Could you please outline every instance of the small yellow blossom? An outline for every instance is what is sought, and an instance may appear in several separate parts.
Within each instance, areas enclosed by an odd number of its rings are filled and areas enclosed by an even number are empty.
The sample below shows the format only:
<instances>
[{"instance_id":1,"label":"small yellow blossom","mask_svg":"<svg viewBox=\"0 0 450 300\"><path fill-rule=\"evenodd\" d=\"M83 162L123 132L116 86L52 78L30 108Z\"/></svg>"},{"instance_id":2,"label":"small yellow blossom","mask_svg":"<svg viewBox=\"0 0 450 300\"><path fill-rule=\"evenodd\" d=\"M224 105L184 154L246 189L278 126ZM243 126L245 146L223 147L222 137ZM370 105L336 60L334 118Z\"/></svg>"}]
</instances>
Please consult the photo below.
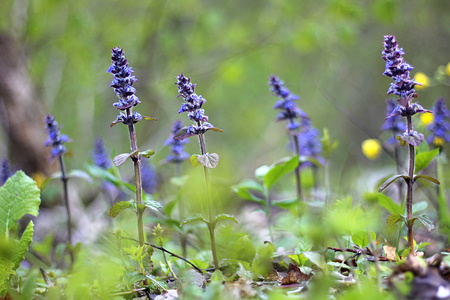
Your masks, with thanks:
<instances>
[{"instance_id":1,"label":"small yellow blossom","mask_svg":"<svg viewBox=\"0 0 450 300\"><path fill-rule=\"evenodd\" d=\"M376 139L368 139L362 142L362 151L363 153L368 159L373 160L379 157L380 154L382 149L381 147L381 143Z\"/></svg>"},{"instance_id":2,"label":"small yellow blossom","mask_svg":"<svg viewBox=\"0 0 450 300\"><path fill-rule=\"evenodd\" d=\"M433 141L433 144L437 147L442 147L444 145L445 141L442 137L435 137Z\"/></svg>"},{"instance_id":3,"label":"small yellow blossom","mask_svg":"<svg viewBox=\"0 0 450 300\"><path fill-rule=\"evenodd\" d=\"M420 115L420 120L422 124L426 126L434 121L434 117L433 113L426 112L421 114Z\"/></svg>"},{"instance_id":4,"label":"small yellow blossom","mask_svg":"<svg viewBox=\"0 0 450 300\"><path fill-rule=\"evenodd\" d=\"M446 75L450 77L450 64L449 62L446 66L445 71L446 71Z\"/></svg>"},{"instance_id":5,"label":"small yellow blossom","mask_svg":"<svg viewBox=\"0 0 450 300\"><path fill-rule=\"evenodd\" d=\"M418 85L414 87L419 90L425 88L429 86L429 77L425 74L421 72L417 72L414 78L414 80L423 85L421 86Z\"/></svg>"}]
</instances>

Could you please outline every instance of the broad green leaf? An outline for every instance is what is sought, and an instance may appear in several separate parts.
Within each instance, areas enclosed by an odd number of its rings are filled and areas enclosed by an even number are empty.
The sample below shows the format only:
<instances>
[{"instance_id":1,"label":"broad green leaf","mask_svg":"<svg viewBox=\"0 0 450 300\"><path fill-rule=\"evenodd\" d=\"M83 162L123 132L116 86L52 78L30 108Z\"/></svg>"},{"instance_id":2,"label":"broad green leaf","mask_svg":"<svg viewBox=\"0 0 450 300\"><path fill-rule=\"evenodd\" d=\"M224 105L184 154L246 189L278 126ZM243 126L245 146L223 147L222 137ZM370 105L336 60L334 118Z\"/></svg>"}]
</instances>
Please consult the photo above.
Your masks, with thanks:
<instances>
[{"instance_id":1,"label":"broad green leaf","mask_svg":"<svg viewBox=\"0 0 450 300\"><path fill-rule=\"evenodd\" d=\"M255 246L254 245L248 236L249 235L245 235L237 239L233 244L233 246L232 257L240 261L244 261L248 263L252 262L255 256L256 252Z\"/></svg>"},{"instance_id":2,"label":"broad green leaf","mask_svg":"<svg viewBox=\"0 0 450 300\"><path fill-rule=\"evenodd\" d=\"M232 187L232 189L237 195L243 199L253 201L265 206L265 200L255 195L249 190L254 190L263 193L263 187L257 182L253 180L244 180L244 181L235 186Z\"/></svg>"},{"instance_id":3,"label":"broad green leaf","mask_svg":"<svg viewBox=\"0 0 450 300\"><path fill-rule=\"evenodd\" d=\"M410 178L409 176L404 174L399 174L401 175L394 175L387 179L380 187L378 191L380 193L396 180L400 178L404 178L406 182L407 181L411 179Z\"/></svg>"},{"instance_id":4,"label":"broad green leaf","mask_svg":"<svg viewBox=\"0 0 450 300\"><path fill-rule=\"evenodd\" d=\"M390 225L390 226L402 221L406 220L405 219L402 215L398 213L394 213L389 216L387 220L387 224Z\"/></svg>"},{"instance_id":5,"label":"broad green leaf","mask_svg":"<svg viewBox=\"0 0 450 300\"><path fill-rule=\"evenodd\" d=\"M255 170L255 177L260 180L263 181L265 175L270 171L271 167L267 166L268 165L264 165L259 167Z\"/></svg>"},{"instance_id":6,"label":"broad green leaf","mask_svg":"<svg viewBox=\"0 0 450 300\"><path fill-rule=\"evenodd\" d=\"M10 285L10 281L9 280L10 276L15 274L15 271L13 270L14 264L13 262L7 259L0 256L0 296L3 297L6 295L7 289L8 289Z\"/></svg>"},{"instance_id":7,"label":"broad green leaf","mask_svg":"<svg viewBox=\"0 0 450 300\"><path fill-rule=\"evenodd\" d=\"M396 204L391 198L383 194L378 194L378 204L386 209L392 214L399 213L397 214L402 214L403 212L403 210L400 205Z\"/></svg>"},{"instance_id":8,"label":"broad green leaf","mask_svg":"<svg viewBox=\"0 0 450 300\"><path fill-rule=\"evenodd\" d=\"M97 166L87 164L85 167L91 176L96 177L100 179L108 181L114 184L115 186L120 187L124 187L134 193L136 192L136 188L134 184L130 184L120 179L120 178L118 174L117 175L110 172L117 172L117 168L111 168L108 170L101 168Z\"/></svg>"},{"instance_id":9,"label":"broad green leaf","mask_svg":"<svg viewBox=\"0 0 450 300\"><path fill-rule=\"evenodd\" d=\"M33 240L34 225L33 221L30 221L27 226L21 237L20 241L17 244L14 249L14 252L11 260L14 264L14 266L13 270L16 270L25 257L25 255L28 251L28 249L30 245Z\"/></svg>"},{"instance_id":10,"label":"broad green leaf","mask_svg":"<svg viewBox=\"0 0 450 300\"><path fill-rule=\"evenodd\" d=\"M414 181L416 181L416 180L421 178L429 181L439 185L441 183L438 180L430 176L426 175L419 174L414 176Z\"/></svg>"},{"instance_id":11,"label":"broad green leaf","mask_svg":"<svg viewBox=\"0 0 450 300\"><path fill-rule=\"evenodd\" d=\"M429 232L433 230L435 227L432 220L431 219L428 215L422 214L417 217L418 219L425 227Z\"/></svg>"},{"instance_id":12,"label":"broad green leaf","mask_svg":"<svg viewBox=\"0 0 450 300\"><path fill-rule=\"evenodd\" d=\"M200 165L200 163L198 159L198 156L200 155L194 155L196 154L192 155L191 156L189 160L192 166L195 167L199 165Z\"/></svg>"},{"instance_id":13,"label":"broad green leaf","mask_svg":"<svg viewBox=\"0 0 450 300\"><path fill-rule=\"evenodd\" d=\"M36 185L35 181L29 177L22 171L17 171L13 176L9 178L5 184L0 189L0 236L8 236L9 229L20 219L26 214L37 216L39 211L40 199L40 192Z\"/></svg>"},{"instance_id":14,"label":"broad green leaf","mask_svg":"<svg viewBox=\"0 0 450 300\"><path fill-rule=\"evenodd\" d=\"M156 211L158 211L158 208L162 207L161 203L158 202L158 201L147 198L144 198L143 201L143 203L145 206L146 207Z\"/></svg>"},{"instance_id":15,"label":"broad green leaf","mask_svg":"<svg viewBox=\"0 0 450 300\"><path fill-rule=\"evenodd\" d=\"M235 189L240 189L240 188L258 191L258 192L263 193L263 186L258 182L254 180L249 179L245 179L247 180L244 180L238 184L232 187L233 191Z\"/></svg>"},{"instance_id":16,"label":"broad green leaf","mask_svg":"<svg viewBox=\"0 0 450 300\"><path fill-rule=\"evenodd\" d=\"M220 270L215 270L211 275L210 279L212 283L213 282L221 282L225 281L226 278L225 277Z\"/></svg>"},{"instance_id":17,"label":"broad green leaf","mask_svg":"<svg viewBox=\"0 0 450 300\"><path fill-rule=\"evenodd\" d=\"M324 258L324 256L317 252L312 251L308 251L303 253L310 261L325 272L326 272L327 268L327 264Z\"/></svg>"},{"instance_id":18,"label":"broad green leaf","mask_svg":"<svg viewBox=\"0 0 450 300\"><path fill-rule=\"evenodd\" d=\"M207 224L209 223L201 214L197 213L183 220L179 227L181 227L185 225L190 223L199 221L203 222Z\"/></svg>"},{"instance_id":19,"label":"broad green leaf","mask_svg":"<svg viewBox=\"0 0 450 300\"><path fill-rule=\"evenodd\" d=\"M126 201L122 201L115 203L111 208L109 214L112 218L114 218L118 216L124 209L132 208L133 206L130 202Z\"/></svg>"},{"instance_id":20,"label":"broad green leaf","mask_svg":"<svg viewBox=\"0 0 450 300\"><path fill-rule=\"evenodd\" d=\"M219 155L216 153L212 153L210 154L208 153L204 155L199 155L197 158L199 163L208 168L212 168L210 169L216 168L219 162Z\"/></svg>"},{"instance_id":21,"label":"broad green leaf","mask_svg":"<svg viewBox=\"0 0 450 300\"><path fill-rule=\"evenodd\" d=\"M238 221L233 215L229 214L218 214L220 215L216 215L214 219L214 224L217 224L219 221L226 220L232 221L238 224Z\"/></svg>"},{"instance_id":22,"label":"broad green leaf","mask_svg":"<svg viewBox=\"0 0 450 300\"><path fill-rule=\"evenodd\" d=\"M428 207L428 203L425 201L419 201L421 202L414 203L412 206L412 214L414 215L418 213L419 212L423 211Z\"/></svg>"},{"instance_id":23,"label":"broad green leaf","mask_svg":"<svg viewBox=\"0 0 450 300\"><path fill-rule=\"evenodd\" d=\"M276 201L274 201L271 203L271 207L276 206L277 206L283 209L289 209L294 206L297 205L298 205L299 202L297 198L292 198L294 199L288 199Z\"/></svg>"},{"instance_id":24,"label":"broad green leaf","mask_svg":"<svg viewBox=\"0 0 450 300\"><path fill-rule=\"evenodd\" d=\"M286 161L285 161L272 165L269 170L264 177L264 183L267 189L270 189L282 176L295 170L299 163L299 158L298 156L294 156Z\"/></svg>"},{"instance_id":25,"label":"broad green leaf","mask_svg":"<svg viewBox=\"0 0 450 300\"><path fill-rule=\"evenodd\" d=\"M375 241L376 239L376 234L373 232L360 231L352 235L352 239L355 244L361 248L363 248L369 244L370 242L368 234L370 234L371 241Z\"/></svg>"},{"instance_id":26,"label":"broad green leaf","mask_svg":"<svg viewBox=\"0 0 450 300\"><path fill-rule=\"evenodd\" d=\"M415 160L415 167L416 171L419 171L425 169L436 155L439 154L439 150L438 148L434 149L434 150L426 152L420 152L416 155Z\"/></svg>"}]
</instances>

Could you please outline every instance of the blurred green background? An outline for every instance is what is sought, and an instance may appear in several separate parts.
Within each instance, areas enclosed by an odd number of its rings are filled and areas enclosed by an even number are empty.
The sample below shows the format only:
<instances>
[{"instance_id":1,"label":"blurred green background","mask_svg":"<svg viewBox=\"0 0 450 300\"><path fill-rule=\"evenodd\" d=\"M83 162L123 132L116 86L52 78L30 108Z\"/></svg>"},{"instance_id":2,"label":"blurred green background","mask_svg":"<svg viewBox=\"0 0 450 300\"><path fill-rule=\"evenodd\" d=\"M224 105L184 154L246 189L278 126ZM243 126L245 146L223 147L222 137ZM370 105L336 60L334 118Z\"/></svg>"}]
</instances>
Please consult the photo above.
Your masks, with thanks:
<instances>
[{"instance_id":1,"label":"blurred green background","mask_svg":"<svg viewBox=\"0 0 450 300\"><path fill-rule=\"evenodd\" d=\"M431 77L438 67L449 63L450 1L338 0L259 1L210 1L200 0L168 1L160 0L148 1L86 0L70 1L48 0L1 0L0 32L14 36L26 50L29 72L45 111L53 114L74 142L66 145L73 153L73 157L65 160L69 168L77 168L90 159L90 151L97 136L104 137L106 145L116 154L129 151L129 140L125 126L108 127L119 112L112 106L117 97L109 86L113 76L106 72L110 64L110 49L119 46L124 49L127 59L135 71L137 95L142 102L136 109L143 115L157 117L158 121L141 122L137 124L138 142L141 149L153 148L157 153L152 160L157 164L169 153L163 143L170 133L172 123L178 118L188 125L187 114L177 115L182 100L177 95L174 77L183 72L197 84L196 92L208 100L204 107L211 123L222 129L223 133L210 132L206 135L208 151L219 153L221 162L212 173L233 185L246 177L253 177L254 169L263 164L270 164L290 154L286 147L285 125L274 121L277 114L272 108L276 100L268 90L268 75L275 74L282 78L290 90L302 98L297 104L311 117L314 126L321 130L327 127L332 138L339 141L339 146L333 155L331 163L332 184L344 190L355 184L352 179L363 174L365 168L389 164L394 171L394 161L385 153L376 162L370 162L361 153L361 142L370 137L378 137L381 133L390 78L383 77L384 62L381 58L383 35L394 35L406 53L405 60L416 68L411 74L421 71ZM428 109L439 96L448 96L448 86L437 85L419 91L419 102ZM199 153L198 144L194 139L187 147L189 153Z\"/></svg>"}]
</instances>

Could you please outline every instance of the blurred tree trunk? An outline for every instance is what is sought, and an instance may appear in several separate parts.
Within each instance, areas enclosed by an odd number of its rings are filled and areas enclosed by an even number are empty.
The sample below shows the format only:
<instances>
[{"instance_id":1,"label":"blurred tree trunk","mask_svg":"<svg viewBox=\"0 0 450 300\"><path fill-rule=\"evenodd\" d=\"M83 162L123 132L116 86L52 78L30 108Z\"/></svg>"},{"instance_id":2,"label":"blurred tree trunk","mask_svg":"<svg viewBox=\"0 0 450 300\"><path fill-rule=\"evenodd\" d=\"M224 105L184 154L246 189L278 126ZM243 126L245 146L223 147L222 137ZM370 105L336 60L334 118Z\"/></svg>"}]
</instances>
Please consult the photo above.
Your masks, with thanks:
<instances>
[{"instance_id":1,"label":"blurred tree trunk","mask_svg":"<svg viewBox=\"0 0 450 300\"><path fill-rule=\"evenodd\" d=\"M48 159L48 153L44 147L47 136L46 135L42 105L38 98L33 84L28 76L27 67L27 59L23 50L18 43L10 36L6 34L0 34L0 119L7 141L4 142L8 150L8 156L14 166L21 169L25 172L30 175L36 172L42 172L47 175L49 168Z\"/></svg>"}]
</instances>

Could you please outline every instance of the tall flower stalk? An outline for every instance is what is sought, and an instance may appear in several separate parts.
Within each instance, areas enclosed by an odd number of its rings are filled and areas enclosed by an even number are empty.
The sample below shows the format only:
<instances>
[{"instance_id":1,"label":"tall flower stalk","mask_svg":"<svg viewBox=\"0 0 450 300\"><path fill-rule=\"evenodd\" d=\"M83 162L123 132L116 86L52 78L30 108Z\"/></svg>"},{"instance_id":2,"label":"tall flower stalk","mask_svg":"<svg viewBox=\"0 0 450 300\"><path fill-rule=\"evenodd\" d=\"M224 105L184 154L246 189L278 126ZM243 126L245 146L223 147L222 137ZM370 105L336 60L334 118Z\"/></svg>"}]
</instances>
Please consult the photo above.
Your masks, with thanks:
<instances>
[{"instance_id":1,"label":"tall flower stalk","mask_svg":"<svg viewBox=\"0 0 450 300\"><path fill-rule=\"evenodd\" d=\"M219 264L217 256L215 237L214 233L216 224L216 222L222 218L214 217L212 203L211 188L208 168L214 168L218 165L219 157L215 152L211 154L207 153L204 133L209 130L222 131L211 124L207 115L202 107L206 101L202 96L195 93L195 86L197 85L191 83L190 79L181 74L176 77L179 95L178 97L182 97L186 101L182 105L179 113L187 112L190 120L195 122L188 127L185 127L179 130L173 139L182 140L188 137L197 135L199 140L201 155L197 156L198 164L202 164L204 168L204 174L205 180L208 211L208 220L204 220L203 217L198 217L189 221L199 220L204 222L207 224L210 235L211 248L215 270L219 268ZM226 218L231 219L228 215Z\"/></svg>"},{"instance_id":2,"label":"tall flower stalk","mask_svg":"<svg viewBox=\"0 0 450 300\"><path fill-rule=\"evenodd\" d=\"M69 204L68 185L68 178L66 174L63 158L64 153L66 153L66 148L62 145L70 140L67 135L61 135L60 130L61 126L58 126L58 124L52 115L48 114L45 118L46 127L49 137L45 143L45 146L52 146L51 157L51 161L52 163L55 159L59 160L61 175L61 180L63 185L64 201L66 209L67 217L67 241L70 246L72 242L71 213ZM71 257L73 259L72 254Z\"/></svg>"},{"instance_id":3,"label":"tall flower stalk","mask_svg":"<svg viewBox=\"0 0 450 300\"><path fill-rule=\"evenodd\" d=\"M133 162L134 166L136 193L137 216L139 244L143 246L145 241L144 234L143 219L144 207L142 201L141 162L141 158L144 154L139 151L137 144L134 124L143 119L151 120L155 120L154 118L144 117L139 113L132 110L137 104L141 103L136 94L136 89L131 85L138 80L132 74L134 71L128 65L127 59L125 59L124 51L118 47L111 49L112 57L112 63L107 72L112 73L113 77L113 81L110 85L114 90L119 100L112 105L121 111L115 120L111 123L110 128L118 123L122 123L128 127L131 149L131 153L117 155L113 161L116 166L121 165L129 157ZM150 154L147 150L146 154Z\"/></svg>"},{"instance_id":4,"label":"tall flower stalk","mask_svg":"<svg viewBox=\"0 0 450 300\"><path fill-rule=\"evenodd\" d=\"M300 156L299 133L303 129L302 123L308 119L307 115L294 103L301 98L296 95L292 94L289 89L284 86L284 82L274 75L270 75L269 80L270 90L274 96L279 98L274 107L274 109L280 110L280 111L275 121L286 121L286 129L288 134L292 139L292 143L294 146L294 154ZM297 198L302 202L302 196L300 164L295 169L296 186Z\"/></svg>"},{"instance_id":5,"label":"tall flower stalk","mask_svg":"<svg viewBox=\"0 0 450 300\"><path fill-rule=\"evenodd\" d=\"M410 78L410 71L414 68L406 63L402 57L405 53L402 48L399 48L394 36L385 36L383 45L382 58L386 61L385 70L383 74L385 76L391 77L394 81L388 90L387 94L391 94L396 95L398 104L388 116L386 120L398 116L406 117L406 131L401 134L397 138L403 146L408 144L409 151L408 176L397 175L393 180L397 179L401 177L405 179L407 185L406 202L406 217L407 235L410 252L414 254L413 225L414 221L412 213L413 193L413 187L416 177L414 176L415 158L415 147L419 146L424 139L423 135L413 130L412 116L417 113L430 112L417 103L411 103L412 98L417 98L414 88L415 85L420 85L419 83ZM433 181L431 177L426 179Z\"/></svg>"}]
</instances>

